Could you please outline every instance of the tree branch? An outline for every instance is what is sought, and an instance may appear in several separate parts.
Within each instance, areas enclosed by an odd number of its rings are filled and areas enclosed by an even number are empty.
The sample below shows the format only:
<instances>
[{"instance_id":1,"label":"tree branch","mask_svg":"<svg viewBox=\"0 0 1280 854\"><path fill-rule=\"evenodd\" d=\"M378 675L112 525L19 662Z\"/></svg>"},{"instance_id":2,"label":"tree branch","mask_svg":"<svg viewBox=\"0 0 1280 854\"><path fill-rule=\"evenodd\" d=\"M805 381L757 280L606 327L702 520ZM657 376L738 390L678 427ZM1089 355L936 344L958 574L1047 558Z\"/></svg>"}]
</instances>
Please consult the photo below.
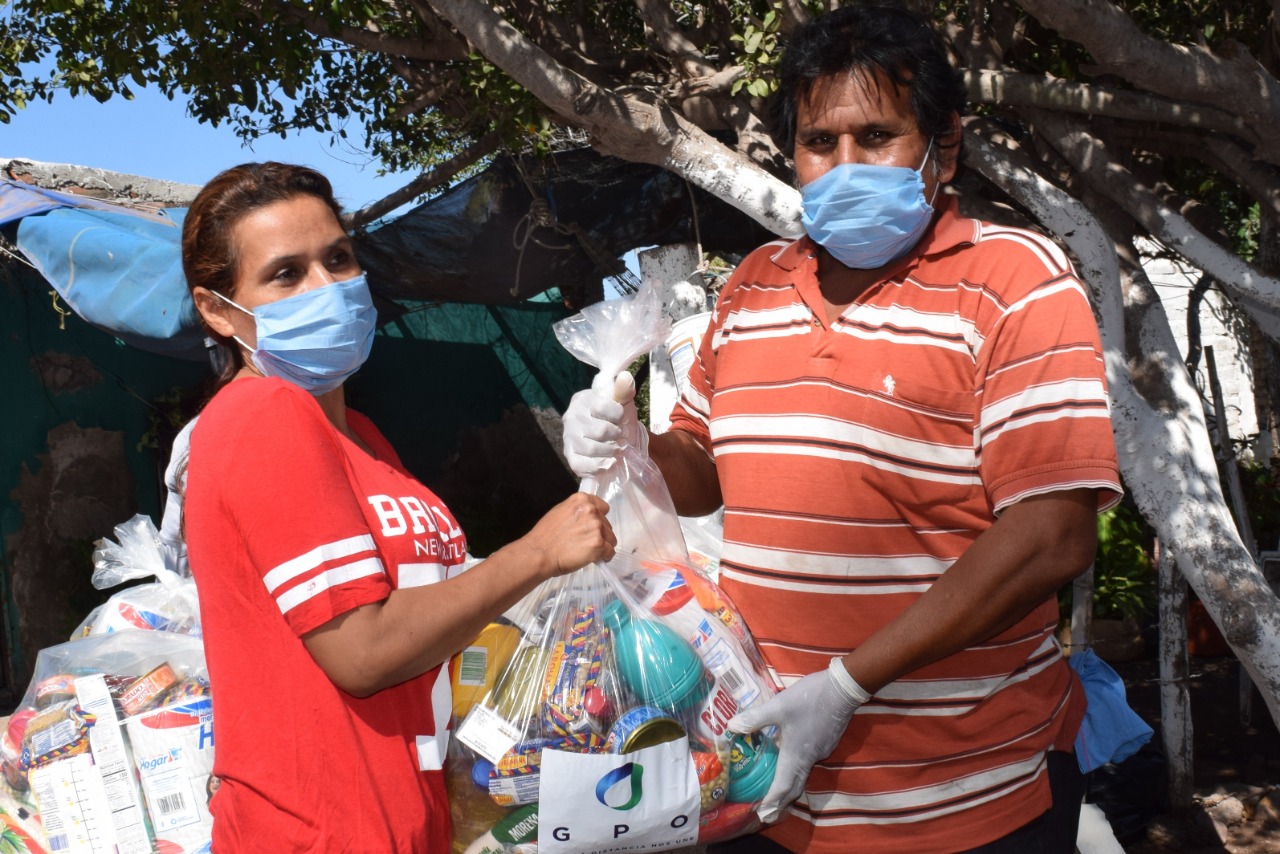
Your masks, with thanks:
<instances>
[{"instance_id":1,"label":"tree branch","mask_svg":"<svg viewBox=\"0 0 1280 854\"><path fill-rule=\"evenodd\" d=\"M382 54L429 62L457 60L465 59L467 52L465 44L456 38L432 39L398 37L371 30L345 26L333 28L326 19L305 8L298 7L284 0L272 4L281 19L294 23L316 36L341 42L371 53Z\"/></svg>"},{"instance_id":2,"label":"tree branch","mask_svg":"<svg viewBox=\"0 0 1280 854\"><path fill-rule=\"evenodd\" d=\"M683 34L668 2L661 0L634 0L637 9L658 48L676 63L681 77L688 79L713 77L716 73L715 66L707 62L700 49Z\"/></svg>"},{"instance_id":3,"label":"tree branch","mask_svg":"<svg viewBox=\"0 0 1280 854\"><path fill-rule=\"evenodd\" d=\"M568 124L588 130L596 149L628 160L653 164L671 170L743 211L777 234L796 234L799 230L799 200L798 193L712 138L665 103L651 103L602 88L562 66L526 38L490 6L461 0L429 0L433 8L454 26L487 57Z\"/></svg>"},{"instance_id":4,"label":"tree branch","mask_svg":"<svg viewBox=\"0 0 1280 854\"><path fill-rule=\"evenodd\" d=\"M1088 134L1085 128L1059 114L1030 110L1038 132L1073 168L1093 191L1113 202L1125 211L1158 241L1184 258L1193 266L1214 277L1235 295L1275 312L1280 312L1280 280L1268 275L1222 247L1198 230L1183 216L1169 207L1151 190L1140 185L1129 171L1113 159L1105 146Z\"/></svg>"},{"instance_id":5,"label":"tree branch","mask_svg":"<svg viewBox=\"0 0 1280 854\"><path fill-rule=\"evenodd\" d=\"M501 136L496 133L490 133L478 140L448 161L419 176L403 187L351 214L348 218L347 227L353 230L360 228L417 197L444 183L485 157L497 151L501 143Z\"/></svg>"},{"instance_id":6,"label":"tree branch","mask_svg":"<svg viewBox=\"0 0 1280 854\"><path fill-rule=\"evenodd\" d=\"M812 20L813 16L800 0L782 0L780 7L782 18L780 26L782 33L788 35L795 29Z\"/></svg>"},{"instance_id":7,"label":"tree branch","mask_svg":"<svg viewBox=\"0 0 1280 854\"><path fill-rule=\"evenodd\" d=\"M1219 131L1236 136L1258 146L1258 154L1268 161L1280 163L1280 141L1275 134L1259 135L1239 117L1218 108L1175 102L1161 96L1014 72L989 70L972 70L966 73L969 100L980 103L1062 110L1082 114L1170 124Z\"/></svg>"},{"instance_id":8,"label":"tree branch","mask_svg":"<svg viewBox=\"0 0 1280 854\"><path fill-rule=\"evenodd\" d=\"M1199 46L1175 45L1143 34L1124 11L1107 0L1077 0L1068 4L1057 0L1015 0L1024 9L1061 36L1083 45L1106 72L1117 74L1136 86L1178 101L1207 104L1242 117L1257 138L1272 135L1280 123L1280 83L1238 44L1230 56L1221 56Z\"/></svg>"},{"instance_id":9,"label":"tree branch","mask_svg":"<svg viewBox=\"0 0 1280 854\"><path fill-rule=\"evenodd\" d=\"M1240 143L1215 135L1176 130L1163 130L1157 134L1144 134L1141 143L1158 153L1200 161L1226 176L1230 180L1241 185L1261 207L1264 214L1280 220L1280 175L1275 167L1257 160Z\"/></svg>"}]
</instances>

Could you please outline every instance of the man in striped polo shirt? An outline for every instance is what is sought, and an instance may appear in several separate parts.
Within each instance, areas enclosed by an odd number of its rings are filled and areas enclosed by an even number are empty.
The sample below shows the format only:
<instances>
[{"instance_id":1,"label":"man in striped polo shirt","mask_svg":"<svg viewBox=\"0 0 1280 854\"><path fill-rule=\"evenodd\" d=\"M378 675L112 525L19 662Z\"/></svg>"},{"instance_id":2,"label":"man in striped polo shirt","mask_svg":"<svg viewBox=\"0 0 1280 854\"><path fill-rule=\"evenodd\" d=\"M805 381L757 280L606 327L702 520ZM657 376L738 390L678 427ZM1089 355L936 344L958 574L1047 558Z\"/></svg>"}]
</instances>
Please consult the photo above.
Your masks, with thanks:
<instances>
[{"instance_id":1,"label":"man in striped polo shirt","mask_svg":"<svg viewBox=\"0 0 1280 854\"><path fill-rule=\"evenodd\" d=\"M1098 332L1084 291L1062 249L1037 233L964 218L942 188L957 173L963 84L933 30L897 5L868 3L842 7L797 31L782 61L775 131L793 155L808 237L764 245L744 260L723 290L669 430L648 442L681 513L700 515L725 506L721 582L748 622L784 691L770 701L739 714L730 726L742 731L777 725L781 744L775 783L759 809L765 832L711 848L724 851L913 852L1073 852L1084 780L1071 750L1086 700L1055 639L1057 591L1089 566L1095 550L1095 513L1119 501L1120 488ZM607 466L619 443L636 437L635 410L591 391L579 393L566 414L566 456L581 477Z\"/></svg>"}]
</instances>

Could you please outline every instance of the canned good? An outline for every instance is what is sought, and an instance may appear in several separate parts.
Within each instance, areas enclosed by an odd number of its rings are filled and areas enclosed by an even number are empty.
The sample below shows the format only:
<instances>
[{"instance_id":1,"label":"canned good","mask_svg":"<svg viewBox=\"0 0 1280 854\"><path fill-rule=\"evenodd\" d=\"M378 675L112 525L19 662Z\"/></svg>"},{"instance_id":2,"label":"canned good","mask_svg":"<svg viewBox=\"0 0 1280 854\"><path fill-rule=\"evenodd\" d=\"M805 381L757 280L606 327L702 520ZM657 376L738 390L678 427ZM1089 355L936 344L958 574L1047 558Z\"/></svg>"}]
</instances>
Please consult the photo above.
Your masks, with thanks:
<instances>
[{"instance_id":1,"label":"canned good","mask_svg":"<svg viewBox=\"0 0 1280 854\"><path fill-rule=\"evenodd\" d=\"M686 735L685 727L677 720L660 709L650 706L638 706L630 709L618 717L611 728L606 739L605 748L608 753L627 753L658 744L674 741Z\"/></svg>"}]
</instances>

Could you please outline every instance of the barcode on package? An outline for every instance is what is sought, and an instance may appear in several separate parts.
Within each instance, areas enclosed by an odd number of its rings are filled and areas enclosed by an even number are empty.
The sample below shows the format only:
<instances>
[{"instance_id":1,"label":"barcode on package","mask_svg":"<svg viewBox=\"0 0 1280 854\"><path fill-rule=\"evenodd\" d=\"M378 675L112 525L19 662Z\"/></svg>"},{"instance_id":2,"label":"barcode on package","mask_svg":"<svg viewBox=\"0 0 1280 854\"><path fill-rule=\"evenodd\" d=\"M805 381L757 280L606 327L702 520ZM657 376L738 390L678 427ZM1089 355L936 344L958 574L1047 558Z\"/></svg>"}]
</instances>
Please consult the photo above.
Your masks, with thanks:
<instances>
[{"instance_id":1,"label":"barcode on package","mask_svg":"<svg viewBox=\"0 0 1280 854\"><path fill-rule=\"evenodd\" d=\"M484 685L488 654L487 647L468 647L462 651L458 671L458 680L460 685L473 687Z\"/></svg>"},{"instance_id":2,"label":"barcode on package","mask_svg":"<svg viewBox=\"0 0 1280 854\"><path fill-rule=\"evenodd\" d=\"M157 804L159 811L162 815L167 815L186 809L185 800L180 792L173 794L162 796L157 799Z\"/></svg>"},{"instance_id":3,"label":"barcode on package","mask_svg":"<svg viewBox=\"0 0 1280 854\"><path fill-rule=\"evenodd\" d=\"M69 846L68 838L66 834L53 835L48 838L50 851L59 851L66 850Z\"/></svg>"},{"instance_id":4,"label":"barcode on package","mask_svg":"<svg viewBox=\"0 0 1280 854\"><path fill-rule=\"evenodd\" d=\"M735 693L743 686L743 680L736 668L730 668L721 674L722 679L731 692Z\"/></svg>"}]
</instances>

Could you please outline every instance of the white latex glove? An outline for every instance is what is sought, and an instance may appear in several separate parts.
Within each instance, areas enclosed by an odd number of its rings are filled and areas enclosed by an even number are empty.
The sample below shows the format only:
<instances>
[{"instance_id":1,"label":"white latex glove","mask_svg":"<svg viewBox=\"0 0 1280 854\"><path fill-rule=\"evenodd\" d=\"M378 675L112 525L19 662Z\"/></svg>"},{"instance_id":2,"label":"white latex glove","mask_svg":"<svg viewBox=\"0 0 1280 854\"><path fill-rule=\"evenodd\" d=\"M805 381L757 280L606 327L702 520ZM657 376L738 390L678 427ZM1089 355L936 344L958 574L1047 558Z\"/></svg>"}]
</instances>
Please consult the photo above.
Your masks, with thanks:
<instances>
[{"instance_id":1,"label":"white latex glove","mask_svg":"<svg viewBox=\"0 0 1280 854\"><path fill-rule=\"evenodd\" d=\"M854 711L871 698L848 673L840 659L836 656L826 670L809 674L762 704L738 713L728 723L728 729L740 733L754 732L771 725L779 726L779 750L774 780L757 810L758 817L765 825L777 821L787 807L802 794L812 766L833 751L846 729Z\"/></svg>"},{"instance_id":2,"label":"white latex glove","mask_svg":"<svg viewBox=\"0 0 1280 854\"><path fill-rule=\"evenodd\" d=\"M624 370L611 380L598 374L591 387L574 394L562 419L564 454L570 469L580 478L588 478L608 468L624 446L628 445L639 448L643 452L647 450L647 432L639 424L634 401L636 391L633 377Z\"/></svg>"}]
</instances>

